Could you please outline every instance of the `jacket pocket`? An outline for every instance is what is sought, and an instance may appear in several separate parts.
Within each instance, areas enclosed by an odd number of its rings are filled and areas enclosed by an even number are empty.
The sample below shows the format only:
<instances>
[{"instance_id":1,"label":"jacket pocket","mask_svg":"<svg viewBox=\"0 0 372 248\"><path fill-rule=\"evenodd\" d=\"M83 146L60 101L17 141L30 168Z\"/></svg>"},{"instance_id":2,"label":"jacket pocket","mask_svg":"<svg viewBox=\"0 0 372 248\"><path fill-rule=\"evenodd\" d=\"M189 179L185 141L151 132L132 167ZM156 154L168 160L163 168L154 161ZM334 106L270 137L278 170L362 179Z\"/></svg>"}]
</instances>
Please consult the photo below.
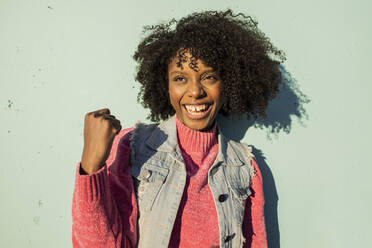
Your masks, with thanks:
<instances>
[{"instance_id":1,"label":"jacket pocket","mask_svg":"<svg viewBox=\"0 0 372 248\"><path fill-rule=\"evenodd\" d=\"M164 183L166 179L169 172L169 169L156 166L152 164L145 163L141 169L140 173L135 178L135 186L138 205L141 211L150 211L156 198Z\"/></svg>"},{"instance_id":2,"label":"jacket pocket","mask_svg":"<svg viewBox=\"0 0 372 248\"><path fill-rule=\"evenodd\" d=\"M231 215L238 225L241 226L243 222L244 218L245 204L251 194L250 186L251 174L250 170L250 166L246 164L242 164L241 166L231 166L226 169L225 173L227 184L231 197L230 201L234 210L232 211Z\"/></svg>"},{"instance_id":3,"label":"jacket pocket","mask_svg":"<svg viewBox=\"0 0 372 248\"><path fill-rule=\"evenodd\" d=\"M246 164L243 164L239 166L230 166L226 168L225 174L227 183L229 188L232 193L234 198L239 200L242 201L246 200L251 194L250 187L251 176L252 174L251 170L252 170L251 166Z\"/></svg>"}]
</instances>

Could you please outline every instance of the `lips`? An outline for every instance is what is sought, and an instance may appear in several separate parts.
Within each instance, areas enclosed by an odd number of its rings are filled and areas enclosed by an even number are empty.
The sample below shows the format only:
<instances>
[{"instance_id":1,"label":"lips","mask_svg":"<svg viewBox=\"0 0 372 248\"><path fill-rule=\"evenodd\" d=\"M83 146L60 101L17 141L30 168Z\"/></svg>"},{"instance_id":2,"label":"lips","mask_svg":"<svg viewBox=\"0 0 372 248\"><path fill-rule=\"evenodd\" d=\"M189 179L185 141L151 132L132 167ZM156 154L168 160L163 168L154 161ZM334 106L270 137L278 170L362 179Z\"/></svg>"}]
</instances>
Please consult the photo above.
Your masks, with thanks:
<instances>
[{"instance_id":1,"label":"lips","mask_svg":"<svg viewBox=\"0 0 372 248\"><path fill-rule=\"evenodd\" d=\"M198 119L202 119L205 117L210 113L212 104L207 103L205 104L185 104L183 105L186 111L187 116L191 119L197 120Z\"/></svg>"}]
</instances>

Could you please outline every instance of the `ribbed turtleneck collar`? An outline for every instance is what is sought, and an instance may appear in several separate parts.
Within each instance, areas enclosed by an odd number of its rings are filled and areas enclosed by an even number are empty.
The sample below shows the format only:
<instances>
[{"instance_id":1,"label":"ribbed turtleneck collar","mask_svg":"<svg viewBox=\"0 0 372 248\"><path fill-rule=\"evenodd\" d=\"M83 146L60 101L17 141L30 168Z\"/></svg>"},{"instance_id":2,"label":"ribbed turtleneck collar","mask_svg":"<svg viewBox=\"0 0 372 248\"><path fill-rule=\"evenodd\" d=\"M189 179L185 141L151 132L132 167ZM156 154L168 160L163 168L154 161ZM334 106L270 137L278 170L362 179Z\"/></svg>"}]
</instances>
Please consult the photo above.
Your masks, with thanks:
<instances>
[{"instance_id":1,"label":"ribbed turtleneck collar","mask_svg":"<svg viewBox=\"0 0 372 248\"><path fill-rule=\"evenodd\" d=\"M178 141L180 148L189 154L193 153L197 153L203 157L208 153L211 147L217 143L217 126L216 121L211 129L206 131L199 131L193 130L185 125L176 117L176 121Z\"/></svg>"}]
</instances>

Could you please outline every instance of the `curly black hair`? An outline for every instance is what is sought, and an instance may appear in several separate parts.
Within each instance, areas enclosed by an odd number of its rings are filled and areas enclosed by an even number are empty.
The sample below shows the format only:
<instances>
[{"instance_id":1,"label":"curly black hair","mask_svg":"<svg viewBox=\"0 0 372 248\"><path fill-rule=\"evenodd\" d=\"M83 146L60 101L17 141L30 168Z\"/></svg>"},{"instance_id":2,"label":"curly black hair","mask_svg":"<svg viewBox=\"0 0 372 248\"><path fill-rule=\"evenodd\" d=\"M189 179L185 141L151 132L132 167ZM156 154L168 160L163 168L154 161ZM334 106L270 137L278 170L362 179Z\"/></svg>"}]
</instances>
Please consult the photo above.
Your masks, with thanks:
<instances>
[{"instance_id":1,"label":"curly black hair","mask_svg":"<svg viewBox=\"0 0 372 248\"><path fill-rule=\"evenodd\" d=\"M172 19L168 23L151 26L145 26L143 33L149 33L140 43L133 57L138 64L136 79L141 85L137 100L146 108L150 108L151 112L148 118L155 122L166 119L176 113L170 102L168 87L168 65L173 58L178 58L177 66L181 67L185 59L185 50L189 51L194 60L201 59L205 65L211 67L215 70L222 82L222 96L225 101L219 112L226 116L247 114L247 118L260 116L265 118L265 111L269 101L277 96L281 79L279 64L285 60L285 56L283 52L277 49L257 26L257 22L250 17L241 13L235 14L229 9L225 11L208 11L193 13L179 20ZM193 64L189 64L191 69Z\"/></svg>"}]
</instances>

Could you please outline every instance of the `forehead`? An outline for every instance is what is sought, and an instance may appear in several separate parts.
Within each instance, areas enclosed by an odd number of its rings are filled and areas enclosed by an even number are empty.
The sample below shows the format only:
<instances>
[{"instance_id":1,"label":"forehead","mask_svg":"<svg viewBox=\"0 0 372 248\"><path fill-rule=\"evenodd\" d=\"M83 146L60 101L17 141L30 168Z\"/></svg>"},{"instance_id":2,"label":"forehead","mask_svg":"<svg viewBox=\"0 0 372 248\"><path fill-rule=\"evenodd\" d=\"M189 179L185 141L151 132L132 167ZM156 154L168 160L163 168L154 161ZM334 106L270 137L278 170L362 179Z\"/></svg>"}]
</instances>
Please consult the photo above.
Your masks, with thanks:
<instances>
[{"instance_id":1,"label":"forehead","mask_svg":"<svg viewBox=\"0 0 372 248\"><path fill-rule=\"evenodd\" d=\"M189 52L186 52L180 55L179 54L171 59L169 64L168 66L168 70L169 72L177 70L177 71L181 70L182 71L188 71L192 70L198 72L196 71L205 70L213 70L213 68L206 65L203 60L199 59L197 59L190 54Z\"/></svg>"}]
</instances>

